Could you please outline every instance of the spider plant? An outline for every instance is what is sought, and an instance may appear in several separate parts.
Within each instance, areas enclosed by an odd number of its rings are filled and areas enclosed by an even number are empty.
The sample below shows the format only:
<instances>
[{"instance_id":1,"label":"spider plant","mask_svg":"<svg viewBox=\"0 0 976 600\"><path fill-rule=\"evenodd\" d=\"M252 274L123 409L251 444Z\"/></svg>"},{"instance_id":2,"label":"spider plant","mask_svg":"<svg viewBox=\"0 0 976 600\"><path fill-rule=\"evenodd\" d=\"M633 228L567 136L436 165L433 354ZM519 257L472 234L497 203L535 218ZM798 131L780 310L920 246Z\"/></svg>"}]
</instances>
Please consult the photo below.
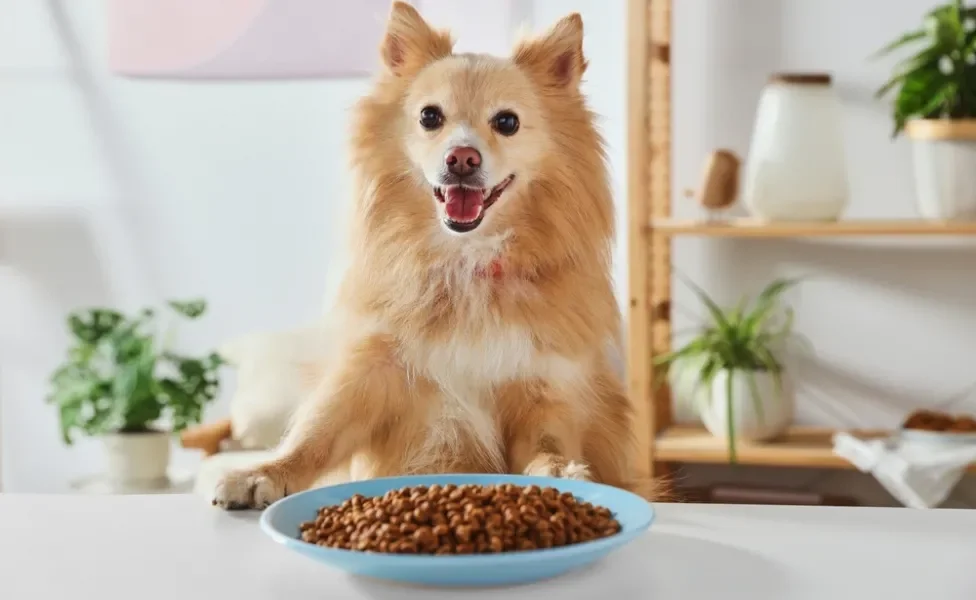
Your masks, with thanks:
<instances>
[{"instance_id":1,"label":"spider plant","mask_svg":"<svg viewBox=\"0 0 976 600\"><path fill-rule=\"evenodd\" d=\"M897 88L893 106L894 136L898 136L910 119L976 119L976 7L966 7L962 0L956 0L933 9L925 16L922 27L904 34L878 51L875 56L884 56L912 45L918 48L915 53L899 63L892 78L875 94L880 98Z\"/></svg>"},{"instance_id":2,"label":"spider plant","mask_svg":"<svg viewBox=\"0 0 976 600\"><path fill-rule=\"evenodd\" d=\"M746 296L733 309L723 309L701 288L690 281L685 280L708 311L709 321L688 341L671 353L655 358L655 367L666 372L680 360L697 359L702 365L698 374L698 385L711 391L716 374L726 370L727 433L730 462L736 463L736 434L733 413L733 374L739 372L745 375L757 416L762 421L764 417L761 398L756 380L756 373L768 373L773 380L778 399L781 395L783 365L777 357L777 351L793 334L793 311L789 307L783 308L781 302L782 294L798 282L793 279L777 279L766 286L754 300ZM659 376L658 381L667 380ZM697 407L700 413L703 407Z\"/></svg>"}]
</instances>

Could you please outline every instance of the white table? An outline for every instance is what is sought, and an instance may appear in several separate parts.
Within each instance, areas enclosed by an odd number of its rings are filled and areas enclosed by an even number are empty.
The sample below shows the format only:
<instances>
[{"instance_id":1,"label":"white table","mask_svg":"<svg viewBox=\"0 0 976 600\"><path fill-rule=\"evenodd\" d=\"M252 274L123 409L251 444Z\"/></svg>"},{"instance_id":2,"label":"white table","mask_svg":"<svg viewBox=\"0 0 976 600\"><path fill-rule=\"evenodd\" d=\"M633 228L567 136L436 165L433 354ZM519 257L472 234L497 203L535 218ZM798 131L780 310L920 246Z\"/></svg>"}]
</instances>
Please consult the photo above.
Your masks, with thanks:
<instances>
[{"instance_id":1,"label":"white table","mask_svg":"<svg viewBox=\"0 0 976 600\"><path fill-rule=\"evenodd\" d=\"M170 470L166 479L148 486L141 485L127 486L109 480L103 475L96 474L70 481L69 486L73 493L103 495L139 495L162 494L187 494L192 492L194 484L195 476L192 472L180 470Z\"/></svg>"},{"instance_id":2,"label":"white table","mask_svg":"<svg viewBox=\"0 0 976 600\"><path fill-rule=\"evenodd\" d=\"M697 505L661 505L651 533L604 563L585 572L527 587L464 592L464 598L704 600L709 598L761 600L973 600L976 596L976 511L914 511L907 509L766 507ZM194 496L39 496L0 494L0 599L21 600L56 598L115 600L191 600L448 599L459 598L459 592L410 588L350 577L295 554L265 538L256 525L254 513L223 513Z\"/></svg>"}]
</instances>

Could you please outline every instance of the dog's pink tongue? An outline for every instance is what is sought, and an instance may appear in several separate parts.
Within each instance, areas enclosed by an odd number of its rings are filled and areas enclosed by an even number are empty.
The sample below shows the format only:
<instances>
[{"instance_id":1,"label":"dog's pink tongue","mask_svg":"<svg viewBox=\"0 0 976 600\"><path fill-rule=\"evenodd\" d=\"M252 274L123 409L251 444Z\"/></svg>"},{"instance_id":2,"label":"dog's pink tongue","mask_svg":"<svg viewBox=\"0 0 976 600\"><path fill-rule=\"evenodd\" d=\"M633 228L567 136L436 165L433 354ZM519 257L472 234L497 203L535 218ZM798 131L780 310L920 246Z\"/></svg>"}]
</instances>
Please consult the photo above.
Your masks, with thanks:
<instances>
[{"instance_id":1,"label":"dog's pink tongue","mask_svg":"<svg viewBox=\"0 0 976 600\"><path fill-rule=\"evenodd\" d=\"M448 217L453 220L459 222L470 222L475 220L480 216L484 202L484 195L482 190L463 188L459 186L453 186L446 189L445 198L445 209Z\"/></svg>"}]
</instances>

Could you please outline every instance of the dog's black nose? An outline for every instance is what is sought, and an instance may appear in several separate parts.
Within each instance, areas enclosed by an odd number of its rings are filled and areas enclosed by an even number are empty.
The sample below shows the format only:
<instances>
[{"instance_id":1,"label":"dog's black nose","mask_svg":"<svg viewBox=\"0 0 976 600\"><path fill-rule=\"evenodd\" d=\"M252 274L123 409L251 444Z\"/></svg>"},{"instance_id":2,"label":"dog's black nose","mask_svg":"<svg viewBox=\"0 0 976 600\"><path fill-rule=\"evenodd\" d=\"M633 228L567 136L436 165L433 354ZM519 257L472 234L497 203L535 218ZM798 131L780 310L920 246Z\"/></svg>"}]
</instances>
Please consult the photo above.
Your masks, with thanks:
<instances>
[{"instance_id":1,"label":"dog's black nose","mask_svg":"<svg viewBox=\"0 0 976 600\"><path fill-rule=\"evenodd\" d=\"M452 148L445 156L445 162L449 172L460 177L464 177L469 176L475 173L480 169L482 158L478 150L472 147L461 146Z\"/></svg>"}]
</instances>

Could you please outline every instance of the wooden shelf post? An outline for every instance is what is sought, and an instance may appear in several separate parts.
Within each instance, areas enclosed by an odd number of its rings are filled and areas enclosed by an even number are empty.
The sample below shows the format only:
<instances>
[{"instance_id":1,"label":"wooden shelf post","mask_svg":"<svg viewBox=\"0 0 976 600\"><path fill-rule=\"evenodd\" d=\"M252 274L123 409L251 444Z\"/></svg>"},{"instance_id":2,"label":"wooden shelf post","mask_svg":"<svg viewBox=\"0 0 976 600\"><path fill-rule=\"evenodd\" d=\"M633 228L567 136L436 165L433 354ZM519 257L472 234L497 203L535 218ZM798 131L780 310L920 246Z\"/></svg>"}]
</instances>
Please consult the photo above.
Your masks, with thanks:
<instances>
[{"instance_id":1,"label":"wooden shelf post","mask_svg":"<svg viewBox=\"0 0 976 600\"><path fill-rule=\"evenodd\" d=\"M661 474L661 465L656 464L654 452L656 434L671 424L670 393L666 386L654 385L652 364L653 356L668 351L671 343L670 311L652 309L670 304L671 283L670 237L656 234L647 224L656 219L667 219L671 213L671 101L670 70L671 0L629 0L628 187L628 245L630 298L628 316L628 365L629 393L636 409L640 458L637 475L647 477Z\"/></svg>"}]
</instances>

